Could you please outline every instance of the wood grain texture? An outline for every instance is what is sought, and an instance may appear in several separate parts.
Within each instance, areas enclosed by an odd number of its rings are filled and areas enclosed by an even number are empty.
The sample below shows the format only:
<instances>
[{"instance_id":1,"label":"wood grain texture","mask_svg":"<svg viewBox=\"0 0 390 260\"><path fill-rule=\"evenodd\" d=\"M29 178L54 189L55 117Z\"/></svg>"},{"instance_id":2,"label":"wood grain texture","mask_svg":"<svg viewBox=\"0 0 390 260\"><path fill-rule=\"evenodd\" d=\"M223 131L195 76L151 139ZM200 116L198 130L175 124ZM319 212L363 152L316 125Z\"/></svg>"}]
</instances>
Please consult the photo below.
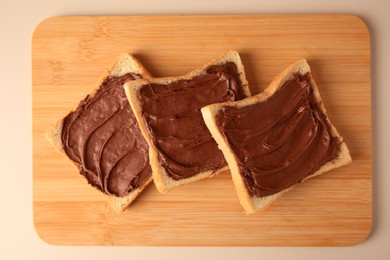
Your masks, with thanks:
<instances>
[{"instance_id":1,"label":"wood grain texture","mask_svg":"<svg viewBox=\"0 0 390 260\"><path fill-rule=\"evenodd\" d=\"M58 17L45 20L35 30L32 41L33 129L33 189L34 221L37 233L47 243L59 245L169 245L244 246L339 246L358 244L367 237L371 229L372 213L371 105L370 86L370 49L369 34L365 25L360 19L349 15L206 15L200 16L71 17ZM56 152L43 137L50 127L67 113L87 94L95 87L95 83L115 61L121 52L129 52L135 55L154 76L169 76L184 74L232 48L240 52L252 93L260 93L280 71L299 58L307 58L331 120L348 144L353 160L352 164L332 171L303 183L284 195L263 212L246 217L238 201L229 172L182 187L165 194L159 194L153 185L149 186L130 208L121 214L114 214L98 191L88 185L66 158Z\"/></svg>"}]
</instances>

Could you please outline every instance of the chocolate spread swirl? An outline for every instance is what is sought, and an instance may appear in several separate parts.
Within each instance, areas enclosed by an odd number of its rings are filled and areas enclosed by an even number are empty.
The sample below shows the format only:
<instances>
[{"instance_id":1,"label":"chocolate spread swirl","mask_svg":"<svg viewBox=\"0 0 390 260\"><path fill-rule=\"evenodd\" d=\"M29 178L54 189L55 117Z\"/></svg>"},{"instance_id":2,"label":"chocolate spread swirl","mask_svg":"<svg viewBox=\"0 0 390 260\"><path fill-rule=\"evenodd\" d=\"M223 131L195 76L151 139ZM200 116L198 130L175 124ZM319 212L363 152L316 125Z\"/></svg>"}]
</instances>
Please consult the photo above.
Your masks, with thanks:
<instances>
[{"instance_id":1,"label":"chocolate spread swirl","mask_svg":"<svg viewBox=\"0 0 390 260\"><path fill-rule=\"evenodd\" d=\"M232 62L228 62L222 65L213 65L207 68L203 73L188 80L180 80L167 84L147 84L141 87L138 96L142 110L142 115L148 127L152 141L158 152L159 160L169 176L175 180L185 179L206 171L215 171L226 165L226 161L203 121L200 110L204 106L214 103L221 102L239 100L246 97L239 78L236 65Z\"/></svg>"},{"instance_id":2,"label":"chocolate spread swirl","mask_svg":"<svg viewBox=\"0 0 390 260\"><path fill-rule=\"evenodd\" d=\"M216 119L217 125L233 151L237 159L240 173L244 178L246 186L250 196L262 197L274 194L291 186L298 183L315 172L324 164L337 156L339 149L339 139L331 135L331 126L315 99L310 82L311 74L302 75L296 74L293 78L282 85L267 101L240 108L225 106L218 113Z\"/></svg>"},{"instance_id":3,"label":"chocolate spread swirl","mask_svg":"<svg viewBox=\"0 0 390 260\"><path fill-rule=\"evenodd\" d=\"M122 197L145 183L151 177L151 168L149 164L148 146L140 131L134 115L130 107L122 85L127 81L141 78L136 74L129 73L119 77L107 77L94 95L88 96L80 102L76 110L67 115L63 122L61 137L64 151L77 165L81 173L91 185L107 194Z\"/></svg>"}]
</instances>

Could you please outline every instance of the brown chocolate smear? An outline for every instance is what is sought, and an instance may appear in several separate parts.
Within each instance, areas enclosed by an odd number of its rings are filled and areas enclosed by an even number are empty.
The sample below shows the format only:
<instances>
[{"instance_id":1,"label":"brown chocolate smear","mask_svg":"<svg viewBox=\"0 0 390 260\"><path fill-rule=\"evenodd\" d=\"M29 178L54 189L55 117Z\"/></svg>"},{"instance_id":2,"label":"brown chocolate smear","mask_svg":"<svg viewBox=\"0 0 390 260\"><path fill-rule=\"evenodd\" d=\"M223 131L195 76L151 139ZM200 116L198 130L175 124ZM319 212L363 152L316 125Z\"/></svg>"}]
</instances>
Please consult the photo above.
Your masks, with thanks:
<instances>
[{"instance_id":1,"label":"brown chocolate smear","mask_svg":"<svg viewBox=\"0 0 390 260\"><path fill-rule=\"evenodd\" d=\"M300 182L315 172L324 164L334 159L338 154L340 142L337 137L331 136L331 127L315 99L310 82L311 74L302 75L296 74L293 78L282 85L267 101L240 108L225 106L218 113L216 119L217 124L235 155L238 162L240 173L244 178L250 196L262 197L274 194Z\"/></svg>"},{"instance_id":2,"label":"brown chocolate smear","mask_svg":"<svg viewBox=\"0 0 390 260\"><path fill-rule=\"evenodd\" d=\"M67 115L64 120L61 135L63 147L66 153L77 165L82 175L86 177L89 183L106 194L122 197L145 183L151 177L151 168L149 164L148 146L141 133L124 91L123 84L128 81L142 78L138 74L129 73L119 77L107 77L94 96L90 95L80 102L76 110Z\"/></svg>"},{"instance_id":3,"label":"brown chocolate smear","mask_svg":"<svg viewBox=\"0 0 390 260\"><path fill-rule=\"evenodd\" d=\"M148 127L152 141L157 149L160 162L166 170L168 175L175 180L185 179L209 170L214 172L226 165L223 155L207 128L201 115L200 108L213 103L238 100L246 97L239 78L236 65L232 62L228 62L222 65L213 65L209 67L201 74L189 80L180 80L167 84L148 84L141 87L138 96L142 110L142 115Z\"/></svg>"}]
</instances>

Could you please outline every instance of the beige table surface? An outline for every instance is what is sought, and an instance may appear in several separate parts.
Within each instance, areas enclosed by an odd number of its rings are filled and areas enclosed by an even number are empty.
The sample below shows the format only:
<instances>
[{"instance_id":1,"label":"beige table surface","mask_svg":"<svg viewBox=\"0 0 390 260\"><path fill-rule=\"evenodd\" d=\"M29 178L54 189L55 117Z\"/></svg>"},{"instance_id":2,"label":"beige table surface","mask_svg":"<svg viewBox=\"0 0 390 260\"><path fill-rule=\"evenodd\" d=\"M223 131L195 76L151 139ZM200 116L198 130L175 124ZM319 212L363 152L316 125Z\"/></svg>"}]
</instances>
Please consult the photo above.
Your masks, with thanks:
<instances>
[{"instance_id":1,"label":"beige table surface","mask_svg":"<svg viewBox=\"0 0 390 260\"><path fill-rule=\"evenodd\" d=\"M2 208L0 216L1 259L194 259L373 259L389 259L390 251L388 240L390 233L390 205L386 199L390 199L390 176L386 168L390 152L390 127L389 118L386 113L390 111L390 90L389 86L390 78L390 49L390 16L388 11L390 4L388 0L366 1L339 0L321 1L290 1L286 0L260 1L243 0L239 1L191 1L168 0L163 1L83 0L64 0L60 1L38 0L33 1L11 0L1 0L0 5L1 36L0 45L1 78L0 91L0 116L1 120L0 135L1 202ZM366 23L371 34L372 72L373 138L373 220L372 231L367 240L355 246L347 247L312 248L254 247L200 247L190 247L67 247L51 246L40 240L34 229L32 217L32 121L31 58L31 37L35 27L45 18L64 15L113 15L188 14L238 14L259 13L347 13L360 16Z\"/></svg>"}]
</instances>

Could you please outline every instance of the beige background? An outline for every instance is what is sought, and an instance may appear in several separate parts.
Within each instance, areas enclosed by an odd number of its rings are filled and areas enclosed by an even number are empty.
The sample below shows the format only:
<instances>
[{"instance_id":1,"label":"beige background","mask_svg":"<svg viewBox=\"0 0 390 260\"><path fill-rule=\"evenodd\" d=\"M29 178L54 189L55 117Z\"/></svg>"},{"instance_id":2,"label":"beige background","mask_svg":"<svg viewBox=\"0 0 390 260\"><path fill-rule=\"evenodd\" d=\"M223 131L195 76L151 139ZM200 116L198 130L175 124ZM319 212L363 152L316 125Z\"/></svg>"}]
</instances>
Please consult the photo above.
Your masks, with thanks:
<instances>
[{"instance_id":1,"label":"beige background","mask_svg":"<svg viewBox=\"0 0 390 260\"><path fill-rule=\"evenodd\" d=\"M390 60L390 16L388 11L390 4L388 0L364 1L340 0L322 1L291 1L287 0L259 1L242 0L229 3L225 0L209 1L182 1L178 0L152 1L135 1L113 0L109 1L75 0L37 0L33 1L11 0L0 0L1 37L0 42L1 81L0 88L0 111L1 125L0 129L1 201L2 209L0 215L0 253L2 259L145 259L153 258L172 259L237 259L246 257L256 259L389 259L390 251L388 240L390 236L390 203L386 200L390 198L390 177L386 168L390 152L389 144L390 120L386 113L390 110L390 102L386 101L390 96ZM203 13L241 13L348 13L357 15L365 20L371 33L372 69L373 141L373 194L374 204L372 232L366 241L356 246L332 248L271 248L264 247L240 248L221 248L109 247L61 247L48 245L40 240L34 230L32 218L32 151L31 80L31 37L34 29L39 22L48 17L64 15L124 15L147 14L201 14Z\"/></svg>"}]
</instances>

